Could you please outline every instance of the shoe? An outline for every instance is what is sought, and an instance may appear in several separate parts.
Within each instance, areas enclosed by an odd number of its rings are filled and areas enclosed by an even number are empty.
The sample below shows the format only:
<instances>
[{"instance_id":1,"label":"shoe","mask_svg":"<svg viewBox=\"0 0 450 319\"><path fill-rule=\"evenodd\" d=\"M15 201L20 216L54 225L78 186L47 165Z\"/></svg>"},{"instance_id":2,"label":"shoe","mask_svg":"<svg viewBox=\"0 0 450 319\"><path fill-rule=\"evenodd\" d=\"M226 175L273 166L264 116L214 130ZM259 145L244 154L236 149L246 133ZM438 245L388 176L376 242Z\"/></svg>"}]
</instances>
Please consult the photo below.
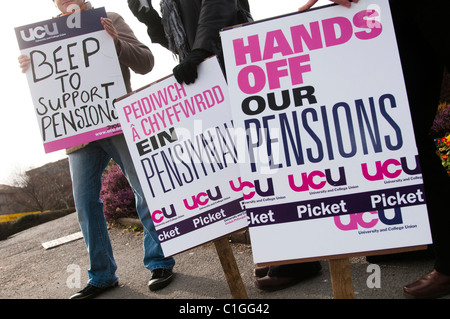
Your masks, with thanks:
<instances>
[{"instance_id":1,"label":"shoe","mask_svg":"<svg viewBox=\"0 0 450 319\"><path fill-rule=\"evenodd\" d=\"M90 299L94 298L104 292L108 290L118 286L118 280L117 282L109 286L103 287L96 287L89 284L82 290L71 296L69 299Z\"/></svg>"},{"instance_id":2,"label":"shoe","mask_svg":"<svg viewBox=\"0 0 450 319\"><path fill-rule=\"evenodd\" d=\"M165 287L172 281L173 277L173 273L171 269L167 269L161 268L160 269L156 269L152 271L152 277L149 282L148 285L150 291L155 291L161 289Z\"/></svg>"},{"instance_id":3,"label":"shoe","mask_svg":"<svg viewBox=\"0 0 450 319\"><path fill-rule=\"evenodd\" d=\"M287 288L296 284L303 280L311 278L317 275L321 272L321 268L320 264L317 265L313 265L312 269L300 271L299 270L298 275L294 276L283 275L282 272L278 271L281 274L278 276L273 274L273 272L270 272L265 276L261 278L257 278L255 281L256 288L267 291L275 291Z\"/></svg>"},{"instance_id":4,"label":"shoe","mask_svg":"<svg viewBox=\"0 0 450 319\"><path fill-rule=\"evenodd\" d=\"M269 271L269 266L265 266L267 267L258 267L254 269L254 276L258 278L261 278L267 275Z\"/></svg>"},{"instance_id":5,"label":"shoe","mask_svg":"<svg viewBox=\"0 0 450 319\"><path fill-rule=\"evenodd\" d=\"M293 285L294 285L300 281L298 278L294 277L278 277L264 276L266 277L259 278L255 280L255 284L257 288L262 290L269 291L275 291L287 288Z\"/></svg>"},{"instance_id":6,"label":"shoe","mask_svg":"<svg viewBox=\"0 0 450 319\"><path fill-rule=\"evenodd\" d=\"M435 270L425 275L415 282L408 285L403 288L403 292L406 298L421 298L425 299L432 298L437 298L450 293L450 276L441 273Z\"/></svg>"}]
</instances>

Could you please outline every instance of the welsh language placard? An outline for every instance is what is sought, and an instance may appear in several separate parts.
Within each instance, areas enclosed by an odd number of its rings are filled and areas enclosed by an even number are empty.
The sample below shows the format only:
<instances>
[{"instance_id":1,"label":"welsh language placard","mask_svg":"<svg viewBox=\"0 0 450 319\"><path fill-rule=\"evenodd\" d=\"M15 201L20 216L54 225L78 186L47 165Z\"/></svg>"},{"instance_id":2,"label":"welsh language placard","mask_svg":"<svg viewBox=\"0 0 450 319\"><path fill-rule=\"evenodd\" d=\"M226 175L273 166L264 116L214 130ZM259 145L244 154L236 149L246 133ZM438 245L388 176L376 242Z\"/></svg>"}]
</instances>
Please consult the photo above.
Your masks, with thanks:
<instances>
[{"instance_id":1,"label":"welsh language placard","mask_svg":"<svg viewBox=\"0 0 450 319\"><path fill-rule=\"evenodd\" d=\"M126 90L115 47L112 39L105 31L100 21L100 17L106 17L105 8L100 8L76 13L16 28L15 30L21 53L30 57L31 61L30 67L26 74L45 151L47 153L75 146L121 133L120 125L113 104L113 99L126 94Z\"/></svg>"},{"instance_id":2,"label":"welsh language placard","mask_svg":"<svg viewBox=\"0 0 450 319\"><path fill-rule=\"evenodd\" d=\"M186 85L178 83L173 75L134 92L116 102L122 128L151 213L164 254L170 256L236 231L247 226L247 217L242 207L242 192L230 186L239 184L238 153L230 108L228 91L223 74L216 56L202 63L198 70L198 78L194 84Z\"/></svg>"},{"instance_id":3,"label":"welsh language placard","mask_svg":"<svg viewBox=\"0 0 450 319\"><path fill-rule=\"evenodd\" d=\"M333 5L301 13L295 13L221 31L235 129L245 130L246 138L241 140L245 146L247 158L240 161L243 194L249 220L253 254L256 263L264 263L423 245L431 242L421 173L394 31L388 1L369 1L363 0L349 8Z\"/></svg>"}]
</instances>

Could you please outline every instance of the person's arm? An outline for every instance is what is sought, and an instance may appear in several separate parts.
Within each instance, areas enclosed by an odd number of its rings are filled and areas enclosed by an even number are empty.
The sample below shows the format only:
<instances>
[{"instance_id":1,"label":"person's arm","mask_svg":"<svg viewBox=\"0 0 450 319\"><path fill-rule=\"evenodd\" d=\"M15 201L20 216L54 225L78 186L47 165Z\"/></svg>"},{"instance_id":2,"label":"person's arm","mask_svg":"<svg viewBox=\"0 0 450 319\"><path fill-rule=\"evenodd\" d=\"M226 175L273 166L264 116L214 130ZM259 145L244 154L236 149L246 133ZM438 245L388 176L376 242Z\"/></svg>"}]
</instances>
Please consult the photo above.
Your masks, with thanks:
<instances>
[{"instance_id":1,"label":"person's arm","mask_svg":"<svg viewBox=\"0 0 450 319\"><path fill-rule=\"evenodd\" d=\"M128 67L136 73L141 74L145 74L151 71L154 65L154 57L150 49L136 38L133 31L120 15L113 13L108 13L108 19L102 19L105 26L105 30L111 35L115 43L120 63Z\"/></svg>"},{"instance_id":2,"label":"person's arm","mask_svg":"<svg viewBox=\"0 0 450 319\"><path fill-rule=\"evenodd\" d=\"M222 28L229 26L235 21L235 16L237 12L236 0L203 0L202 3L194 43L191 51L183 61L173 69L174 76L179 83L185 82L187 84L194 83L197 77L197 67L203 60L219 51L218 45L219 39L219 33Z\"/></svg>"},{"instance_id":3,"label":"person's arm","mask_svg":"<svg viewBox=\"0 0 450 319\"><path fill-rule=\"evenodd\" d=\"M203 0L202 2L198 24L195 39L192 50L200 49L208 51L212 54L217 51L217 45L219 38L219 33L222 28L230 26L235 20L235 16L237 12L236 1L234 0Z\"/></svg>"},{"instance_id":4,"label":"person's arm","mask_svg":"<svg viewBox=\"0 0 450 319\"><path fill-rule=\"evenodd\" d=\"M139 21L147 26L147 33L151 39L152 43L157 43L168 49L168 43L161 20L161 18L156 10L152 6L151 1L148 2L150 7L147 11L141 7L139 0L128 0L128 5L130 9L133 14Z\"/></svg>"}]
</instances>

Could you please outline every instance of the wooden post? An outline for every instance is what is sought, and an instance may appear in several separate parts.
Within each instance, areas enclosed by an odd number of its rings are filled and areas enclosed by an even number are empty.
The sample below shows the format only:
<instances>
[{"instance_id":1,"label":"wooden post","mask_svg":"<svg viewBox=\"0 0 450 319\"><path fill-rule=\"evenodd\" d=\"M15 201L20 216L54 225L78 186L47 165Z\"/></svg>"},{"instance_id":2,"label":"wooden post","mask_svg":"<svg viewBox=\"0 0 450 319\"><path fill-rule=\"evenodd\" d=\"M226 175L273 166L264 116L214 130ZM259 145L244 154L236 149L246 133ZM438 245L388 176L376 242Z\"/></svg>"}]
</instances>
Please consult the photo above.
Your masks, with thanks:
<instances>
[{"instance_id":1,"label":"wooden post","mask_svg":"<svg viewBox=\"0 0 450 319\"><path fill-rule=\"evenodd\" d=\"M329 262L331 278L333 293L335 299L354 299L354 294L349 261L348 257L341 259L330 259Z\"/></svg>"},{"instance_id":2,"label":"wooden post","mask_svg":"<svg viewBox=\"0 0 450 319\"><path fill-rule=\"evenodd\" d=\"M233 299L248 299L247 293L244 285L235 259L227 236L216 239L214 242L227 282Z\"/></svg>"}]
</instances>

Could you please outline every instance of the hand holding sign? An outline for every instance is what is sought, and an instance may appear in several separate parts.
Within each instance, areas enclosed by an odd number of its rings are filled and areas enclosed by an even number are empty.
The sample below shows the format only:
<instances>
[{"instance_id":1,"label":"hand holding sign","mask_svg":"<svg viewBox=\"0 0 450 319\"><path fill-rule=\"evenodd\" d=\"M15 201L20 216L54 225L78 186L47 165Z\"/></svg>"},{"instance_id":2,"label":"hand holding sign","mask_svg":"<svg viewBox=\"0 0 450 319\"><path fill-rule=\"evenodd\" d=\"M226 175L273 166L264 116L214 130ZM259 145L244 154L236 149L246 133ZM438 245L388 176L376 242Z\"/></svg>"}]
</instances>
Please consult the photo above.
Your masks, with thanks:
<instances>
[{"instance_id":1,"label":"hand holding sign","mask_svg":"<svg viewBox=\"0 0 450 319\"><path fill-rule=\"evenodd\" d=\"M31 63L31 59L26 55L22 54L23 55L20 55L18 59L22 73L26 73L27 69L28 70Z\"/></svg>"},{"instance_id":2,"label":"hand holding sign","mask_svg":"<svg viewBox=\"0 0 450 319\"><path fill-rule=\"evenodd\" d=\"M114 26L111 19L102 17L101 20L101 22L104 27L106 32L110 35L113 40L116 47L117 49L118 41L118 32Z\"/></svg>"},{"instance_id":3,"label":"hand holding sign","mask_svg":"<svg viewBox=\"0 0 450 319\"><path fill-rule=\"evenodd\" d=\"M349 8L351 7L351 2L358 3L359 0L329 0L337 4L339 4ZM299 8L298 11L304 11L309 9L319 1L317 0L308 0L308 2L304 5Z\"/></svg>"}]
</instances>

